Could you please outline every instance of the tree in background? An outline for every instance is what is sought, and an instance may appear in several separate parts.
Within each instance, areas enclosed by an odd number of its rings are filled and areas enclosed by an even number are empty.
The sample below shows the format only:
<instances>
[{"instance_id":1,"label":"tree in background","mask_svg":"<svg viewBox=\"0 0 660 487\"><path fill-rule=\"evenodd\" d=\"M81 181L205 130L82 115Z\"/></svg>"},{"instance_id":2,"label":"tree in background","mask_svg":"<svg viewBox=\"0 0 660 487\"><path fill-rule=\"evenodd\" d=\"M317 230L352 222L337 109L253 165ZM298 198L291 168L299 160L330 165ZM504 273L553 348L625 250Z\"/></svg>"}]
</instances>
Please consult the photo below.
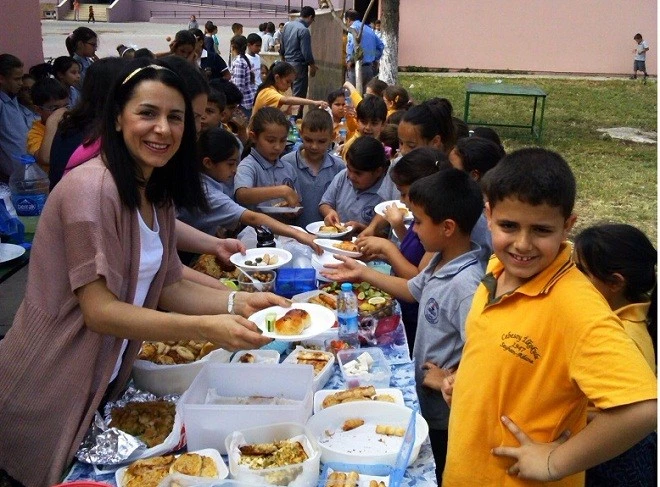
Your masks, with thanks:
<instances>
[{"instance_id":1,"label":"tree in background","mask_svg":"<svg viewBox=\"0 0 660 487\"><path fill-rule=\"evenodd\" d=\"M378 78L390 85L397 84L398 78L398 48L399 26L399 12L400 0L381 0L381 30L383 43L385 44L385 50L380 63L380 68Z\"/></svg>"}]
</instances>

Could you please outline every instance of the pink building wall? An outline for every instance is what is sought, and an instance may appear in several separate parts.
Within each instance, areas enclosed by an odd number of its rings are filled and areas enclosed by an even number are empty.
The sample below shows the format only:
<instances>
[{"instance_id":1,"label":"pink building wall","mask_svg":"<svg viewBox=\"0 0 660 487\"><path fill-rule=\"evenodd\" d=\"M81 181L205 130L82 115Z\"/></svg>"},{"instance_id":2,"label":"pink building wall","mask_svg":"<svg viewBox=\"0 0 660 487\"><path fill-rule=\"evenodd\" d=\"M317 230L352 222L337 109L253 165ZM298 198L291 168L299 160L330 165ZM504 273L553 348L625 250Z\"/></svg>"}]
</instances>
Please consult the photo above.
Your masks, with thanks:
<instances>
[{"instance_id":1,"label":"pink building wall","mask_svg":"<svg viewBox=\"0 0 660 487\"><path fill-rule=\"evenodd\" d=\"M657 74L657 0L640 0L633 2L626 0L557 0L547 1L511 0L491 2L484 0L402 0L400 14L399 66L421 66L456 69L466 68L487 70L502 69L533 71L616 74L632 72L634 40L634 33L641 32L651 49L647 55L647 69L649 73Z\"/></svg>"},{"instance_id":2,"label":"pink building wall","mask_svg":"<svg viewBox=\"0 0 660 487\"><path fill-rule=\"evenodd\" d=\"M10 53L18 57L24 64L26 68L44 62L41 32L41 13L39 0L22 0L18 1L6 0L0 0L0 17L2 21L2 27L0 31L0 53Z\"/></svg>"}]
</instances>

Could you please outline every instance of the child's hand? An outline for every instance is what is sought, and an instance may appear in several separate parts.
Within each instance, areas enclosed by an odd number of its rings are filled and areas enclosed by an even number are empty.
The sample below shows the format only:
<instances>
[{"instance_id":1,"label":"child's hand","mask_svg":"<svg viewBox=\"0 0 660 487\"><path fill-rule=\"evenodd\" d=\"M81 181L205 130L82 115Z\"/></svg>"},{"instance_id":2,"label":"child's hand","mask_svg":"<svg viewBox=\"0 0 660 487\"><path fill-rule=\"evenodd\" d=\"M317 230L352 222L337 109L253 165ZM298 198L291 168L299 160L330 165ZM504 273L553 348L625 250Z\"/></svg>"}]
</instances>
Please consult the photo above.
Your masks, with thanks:
<instances>
[{"instance_id":1,"label":"child's hand","mask_svg":"<svg viewBox=\"0 0 660 487\"><path fill-rule=\"evenodd\" d=\"M329 211L329 213L325 216L324 221L325 225L330 226L338 225L342 223L337 212L333 209Z\"/></svg>"},{"instance_id":2,"label":"child's hand","mask_svg":"<svg viewBox=\"0 0 660 487\"><path fill-rule=\"evenodd\" d=\"M345 109L345 118L357 118L356 110L354 106L346 106Z\"/></svg>"},{"instance_id":3,"label":"child's hand","mask_svg":"<svg viewBox=\"0 0 660 487\"><path fill-rule=\"evenodd\" d=\"M239 130L246 128L248 124L248 120L243 111L238 108L236 108L232 113L231 117L230 122L234 123Z\"/></svg>"},{"instance_id":4,"label":"child's hand","mask_svg":"<svg viewBox=\"0 0 660 487\"><path fill-rule=\"evenodd\" d=\"M517 439L520 445L519 447L503 446L497 447L491 450L492 455L510 457L517 461L507 470L508 474L519 478L544 482L555 481L562 478L553 467L551 455L553 451L568 439L571 433L567 430L563 432L558 439L551 443L538 443L534 441L526 434L508 417L502 416L501 421Z\"/></svg>"},{"instance_id":5,"label":"child's hand","mask_svg":"<svg viewBox=\"0 0 660 487\"><path fill-rule=\"evenodd\" d=\"M404 219L403 218L403 213L399 209L396 204L393 203L385 208L384 213L385 218L392 227L398 226L403 224Z\"/></svg>"},{"instance_id":6,"label":"child's hand","mask_svg":"<svg viewBox=\"0 0 660 487\"><path fill-rule=\"evenodd\" d=\"M308 233L303 234L303 232L297 232L301 235L296 239L301 243L310 247L317 255L321 255L323 253L323 249L314 242L316 236Z\"/></svg>"},{"instance_id":7,"label":"child's hand","mask_svg":"<svg viewBox=\"0 0 660 487\"><path fill-rule=\"evenodd\" d=\"M443 379L440 385L440 390L442 393L443 398L449 407L451 407L452 398L455 379L455 371Z\"/></svg>"},{"instance_id":8,"label":"child's hand","mask_svg":"<svg viewBox=\"0 0 660 487\"><path fill-rule=\"evenodd\" d=\"M421 369L426 371L424 376L422 385L439 392L443 392L443 381L453 373L454 370L442 368L431 362L425 362Z\"/></svg>"},{"instance_id":9,"label":"child's hand","mask_svg":"<svg viewBox=\"0 0 660 487\"><path fill-rule=\"evenodd\" d=\"M341 282L354 282L362 280L362 271L367 267L360 264L350 257L336 254L335 258L342 261L342 264L326 264L324 267L325 270L321 271L322 275L331 280Z\"/></svg>"},{"instance_id":10,"label":"child's hand","mask_svg":"<svg viewBox=\"0 0 660 487\"><path fill-rule=\"evenodd\" d=\"M300 206L300 199L298 193L292 188L288 186L284 185L281 187L285 188L282 195L286 202L288 207L296 207Z\"/></svg>"},{"instance_id":11,"label":"child's hand","mask_svg":"<svg viewBox=\"0 0 660 487\"><path fill-rule=\"evenodd\" d=\"M373 236L362 236L362 233L355 242L360 252L369 257L376 255L386 255L388 251L396 248L395 244L387 239Z\"/></svg>"},{"instance_id":12,"label":"child's hand","mask_svg":"<svg viewBox=\"0 0 660 487\"><path fill-rule=\"evenodd\" d=\"M316 101L315 104L317 107L325 110L329 107L328 103L325 101Z\"/></svg>"},{"instance_id":13,"label":"child's hand","mask_svg":"<svg viewBox=\"0 0 660 487\"><path fill-rule=\"evenodd\" d=\"M365 225L359 222L350 220L346 224L346 226L349 226L353 228L352 232L362 232L366 227Z\"/></svg>"}]
</instances>

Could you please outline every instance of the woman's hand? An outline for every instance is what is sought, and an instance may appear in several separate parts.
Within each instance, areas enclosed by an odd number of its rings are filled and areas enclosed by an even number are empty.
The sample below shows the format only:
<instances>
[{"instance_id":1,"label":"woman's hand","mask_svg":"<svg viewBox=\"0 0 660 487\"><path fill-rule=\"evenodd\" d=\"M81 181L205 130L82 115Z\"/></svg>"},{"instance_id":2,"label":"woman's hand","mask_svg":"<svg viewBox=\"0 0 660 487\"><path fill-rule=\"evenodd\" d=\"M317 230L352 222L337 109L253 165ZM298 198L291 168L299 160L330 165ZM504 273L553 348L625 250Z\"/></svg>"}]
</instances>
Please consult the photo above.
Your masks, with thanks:
<instances>
[{"instance_id":1,"label":"woman's hand","mask_svg":"<svg viewBox=\"0 0 660 487\"><path fill-rule=\"evenodd\" d=\"M261 332L257 326L252 322L240 316L232 315L217 315L203 317L207 322L204 327L206 339L223 348L230 351L245 349L261 348L272 340L262 336Z\"/></svg>"},{"instance_id":2,"label":"woman's hand","mask_svg":"<svg viewBox=\"0 0 660 487\"><path fill-rule=\"evenodd\" d=\"M326 269L321 272L322 275L331 280L341 282L358 282L362 280L362 270L367 268L353 259L342 255L337 254L333 256L342 262L342 264L327 264L323 267Z\"/></svg>"},{"instance_id":3,"label":"woman's hand","mask_svg":"<svg viewBox=\"0 0 660 487\"><path fill-rule=\"evenodd\" d=\"M222 265L232 269L234 266L230 261L231 254L240 253L245 256L246 250L244 244L240 240L234 239L219 239L216 248L216 254Z\"/></svg>"},{"instance_id":4,"label":"woman's hand","mask_svg":"<svg viewBox=\"0 0 660 487\"><path fill-rule=\"evenodd\" d=\"M240 292L235 295L234 307L235 305L235 313L244 317L248 317L260 310L273 306L289 307L293 303L289 300L271 293L260 292L254 293Z\"/></svg>"},{"instance_id":5,"label":"woman's hand","mask_svg":"<svg viewBox=\"0 0 660 487\"><path fill-rule=\"evenodd\" d=\"M564 431L556 441L549 443L538 443L534 441L514 423L511 419L506 416L502 416L501 421L517 439L520 445L519 447L503 446L497 447L491 450L492 455L510 457L517 461L507 470L508 475L516 476L522 479L534 480L544 482L555 481L561 478L556 472L553 467L551 455L553 451L568 439L570 435L570 431Z\"/></svg>"}]
</instances>

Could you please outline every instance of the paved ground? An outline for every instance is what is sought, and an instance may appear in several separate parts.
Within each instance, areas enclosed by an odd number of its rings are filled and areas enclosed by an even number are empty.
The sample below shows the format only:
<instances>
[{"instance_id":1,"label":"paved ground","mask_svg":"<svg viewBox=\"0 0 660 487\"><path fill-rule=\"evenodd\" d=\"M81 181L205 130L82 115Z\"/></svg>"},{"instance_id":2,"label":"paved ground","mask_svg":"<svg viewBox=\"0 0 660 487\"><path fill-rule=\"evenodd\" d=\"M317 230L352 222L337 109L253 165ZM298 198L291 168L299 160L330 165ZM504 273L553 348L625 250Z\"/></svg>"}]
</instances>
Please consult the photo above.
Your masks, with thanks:
<instances>
[{"instance_id":1,"label":"paved ground","mask_svg":"<svg viewBox=\"0 0 660 487\"><path fill-rule=\"evenodd\" d=\"M88 26L99 35L100 47L97 53L99 57L117 56L116 46L120 44L135 46L139 48L145 47L155 52L167 51L169 43L164 39L168 36L174 37L175 33L179 30L187 28L187 24L164 24L143 22L127 23L103 23L89 24L85 22L42 20L42 32L44 53L45 59L66 55L65 40L66 36L79 26ZM227 26L219 26L220 49L223 57L227 58L229 47L229 40L232 35L231 28ZM258 31L246 27L243 35Z\"/></svg>"}]
</instances>

